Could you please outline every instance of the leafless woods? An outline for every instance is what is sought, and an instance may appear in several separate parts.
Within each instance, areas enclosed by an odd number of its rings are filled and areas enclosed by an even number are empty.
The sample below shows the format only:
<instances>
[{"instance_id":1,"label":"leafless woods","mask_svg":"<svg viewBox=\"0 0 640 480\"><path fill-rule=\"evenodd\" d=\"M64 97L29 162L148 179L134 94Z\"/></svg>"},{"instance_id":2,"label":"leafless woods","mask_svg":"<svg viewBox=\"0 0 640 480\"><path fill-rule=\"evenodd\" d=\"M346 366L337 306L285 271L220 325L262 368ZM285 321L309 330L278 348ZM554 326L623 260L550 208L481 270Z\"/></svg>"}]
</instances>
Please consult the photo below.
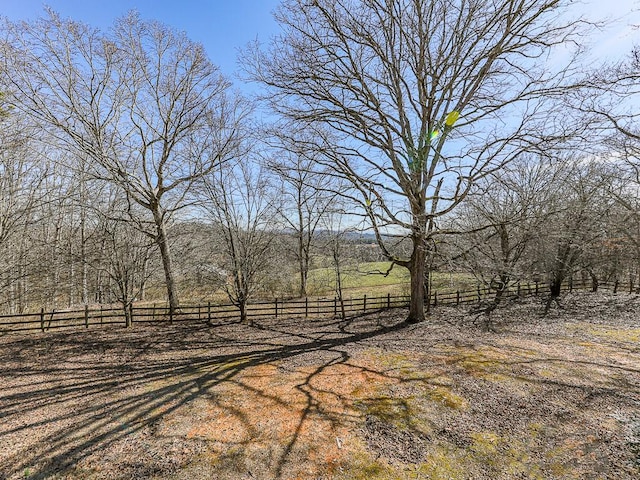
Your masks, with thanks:
<instances>
[{"instance_id":1,"label":"leafless woods","mask_svg":"<svg viewBox=\"0 0 640 480\"><path fill-rule=\"evenodd\" d=\"M640 275L640 237L637 110L638 56L635 51L615 65L591 71L581 61L584 33L594 26L580 17L571 2L556 0L389 0L284 0L275 13L282 32L267 45L249 45L240 55L246 77L261 88L260 99L245 99L209 60L203 47L167 26L128 13L105 32L47 11L37 22L2 22L0 186L0 300L4 310L117 300L125 307L138 298L166 298L173 310L180 307L180 291L190 296L225 291L241 310L252 295L307 295L310 270L335 265L336 252L362 261L383 258L411 273L409 322L423 321L432 271L468 272L500 293L517 280L544 276L553 297L560 282L582 275L596 281ZM256 104L269 108L269 125L259 124L253 113ZM364 258L357 244L370 241L379 247Z\"/></svg>"}]
</instances>

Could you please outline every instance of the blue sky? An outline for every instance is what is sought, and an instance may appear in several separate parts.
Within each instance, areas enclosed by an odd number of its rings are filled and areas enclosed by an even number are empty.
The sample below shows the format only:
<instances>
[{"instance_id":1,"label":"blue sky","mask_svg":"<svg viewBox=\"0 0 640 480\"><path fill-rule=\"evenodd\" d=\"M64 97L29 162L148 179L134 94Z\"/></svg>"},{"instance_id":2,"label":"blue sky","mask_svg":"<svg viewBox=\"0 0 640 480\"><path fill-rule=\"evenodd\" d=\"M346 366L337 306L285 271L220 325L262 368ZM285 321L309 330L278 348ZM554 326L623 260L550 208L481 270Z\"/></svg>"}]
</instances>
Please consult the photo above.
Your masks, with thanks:
<instances>
[{"instance_id":1,"label":"blue sky","mask_svg":"<svg viewBox=\"0 0 640 480\"><path fill-rule=\"evenodd\" d=\"M0 0L0 15L6 16L12 20L33 19L43 14L43 5L47 4L60 14L103 28L110 26L114 19L133 9L137 10L143 18L155 19L186 32L190 38L203 44L213 62L218 65L227 76L232 77L237 69L236 60L238 49L255 39L266 42L272 34L277 33L277 26L271 14L278 4L279 0L116 0ZM577 12L582 12L589 20L600 20L607 17L617 20L602 32L588 39L592 56L596 59L612 59L628 54L633 44L640 44L640 0L582 0L573 2Z\"/></svg>"},{"instance_id":2,"label":"blue sky","mask_svg":"<svg viewBox=\"0 0 640 480\"><path fill-rule=\"evenodd\" d=\"M0 14L12 20L34 19L43 14L45 3L63 16L84 22L96 27L106 28L112 24L113 20L123 15L130 10L135 9L146 19L156 19L177 29L185 31L191 39L203 43L212 61L221 68L225 75L232 76L237 69L236 64L237 50L256 38L266 42L270 36L277 32L277 25L273 19L271 13L279 3L279 0L173 0L105 0L101 1L87 0L0 0Z\"/></svg>"}]
</instances>

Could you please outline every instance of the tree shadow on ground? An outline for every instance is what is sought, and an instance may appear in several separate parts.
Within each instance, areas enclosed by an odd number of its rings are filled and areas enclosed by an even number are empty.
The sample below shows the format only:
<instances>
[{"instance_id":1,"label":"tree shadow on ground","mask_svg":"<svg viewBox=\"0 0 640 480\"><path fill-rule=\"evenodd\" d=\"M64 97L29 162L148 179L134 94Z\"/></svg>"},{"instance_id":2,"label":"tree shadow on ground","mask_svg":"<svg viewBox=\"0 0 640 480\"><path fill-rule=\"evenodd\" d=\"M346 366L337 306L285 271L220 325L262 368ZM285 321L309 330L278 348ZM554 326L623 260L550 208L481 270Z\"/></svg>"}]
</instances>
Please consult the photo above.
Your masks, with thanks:
<instances>
[{"instance_id":1,"label":"tree shadow on ground","mask_svg":"<svg viewBox=\"0 0 640 480\"><path fill-rule=\"evenodd\" d=\"M113 331L79 331L60 334L41 334L2 339L0 346L0 382L5 386L0 394L0 443L11 442L8 456L0 450L0 478L18 478L43 479L58 475L73 474L78 463L144 431L153 431L175 412L202 399L224 406L224 410L241 421L245 413L218 399L220 387L232 384L237 390L278 403L283 401L266 389L254 388L240 377L260 366L276 366L311 354L313 367L306 370L294 389L305 398L299 406L297 424L274 463L274 478L281 478L288 455L292 453L310 415L319 413L328 417L328 421L338 425L346 419L330 417L343 414L323 409L321 396L332 394L312 385L313 379L332 367L348 364L350 356L344 347L405 328L391 317L385 322L375 315L350 320L315 322L311 327L302 319L256 322L254 326L184 324L176 326ZM138 471L150 476L155 473L152 468ZM199 451L197 445L184 455ZM174 463L181 463L178 454Z\"/></svg>"},{"instance_id":2,"label":"tree shadow on ground","mask_svg":"<svg viewBox=\"0 0 640 480\"><path fill-rule=\"evenodd\" d=\"M427 323L406 327L399 321L404 313L390 312L340 320L264 319L252 326L221 324L210 326L197 323L116 330L99 330L0 337L0 478L110 478L199 479L282 478L332 478L339 475L340 458L350 448L346 439L352 433L365 448L362 472L369 471L377 455L401 465L422 467L425 479L445 475L431 459L457 459L460 478L537 478L553 477L553 469L567 469L567 475L583 478L596 467L618 478L637 478L619 466L633 458L633 447L617 429L619 417L632 428L640 424L640 376L637 353L626 349L631 343L613 343L606 330L596 332L604 338L575 336L575 322L568 331L561 323L515 324L497 334L485 333L462 322L458 325L436 315ZM312 472L301 469L313 463L323 467Z\"/></svg>"}]
</instances>

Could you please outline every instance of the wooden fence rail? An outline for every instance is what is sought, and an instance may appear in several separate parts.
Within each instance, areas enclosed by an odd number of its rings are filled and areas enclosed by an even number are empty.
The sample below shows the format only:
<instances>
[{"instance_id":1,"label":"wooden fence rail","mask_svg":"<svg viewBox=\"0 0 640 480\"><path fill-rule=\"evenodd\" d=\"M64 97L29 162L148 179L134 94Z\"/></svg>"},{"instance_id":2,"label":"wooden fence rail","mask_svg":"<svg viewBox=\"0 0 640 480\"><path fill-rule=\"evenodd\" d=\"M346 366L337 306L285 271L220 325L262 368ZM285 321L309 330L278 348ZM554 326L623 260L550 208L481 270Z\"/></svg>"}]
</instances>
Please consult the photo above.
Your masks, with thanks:
<instances>
[{"instance_id":1,"label":"wooden fence rail","mask_svg":"<svg viewBox=\"0 0 640 480\"><path fill-rule=\"evenodd\" d=\"M355 298L346 298L341 301L337 298L276 299L269 301L254 302L247 305L247 315L249 319L269 317L288 317L295 316L311 318L315 317L338 316L344 314L354 314L408 306L410 297L387 294L382 296L366 296ZM127 326L127 317L122 307L106 307L90 308L86 306L78 310L41 311L35 313L0 315L0 333L35 331L48 331L57 329L112 325ZM131 305L128 312L131 323L179 322L196 320L210 323L217 322L237 321L239 317L238 308L231 304L217 304L209 302L205 304L191 305L183 305L170 319L168 305L135 306ZM471 290L459 291L433 292L429 300L432 305L460 305L477 303L492 297L493 293L489 288L478 287ZM509 293L521 296L538 295L545 287L537 283L517 284L509 289ZM599 283L597 288L618 292L635 292L633 284L609 283ZM563 286L564 292L576 289L592 289L592 283L571 282Z\"/></svg>"}]
</instances>

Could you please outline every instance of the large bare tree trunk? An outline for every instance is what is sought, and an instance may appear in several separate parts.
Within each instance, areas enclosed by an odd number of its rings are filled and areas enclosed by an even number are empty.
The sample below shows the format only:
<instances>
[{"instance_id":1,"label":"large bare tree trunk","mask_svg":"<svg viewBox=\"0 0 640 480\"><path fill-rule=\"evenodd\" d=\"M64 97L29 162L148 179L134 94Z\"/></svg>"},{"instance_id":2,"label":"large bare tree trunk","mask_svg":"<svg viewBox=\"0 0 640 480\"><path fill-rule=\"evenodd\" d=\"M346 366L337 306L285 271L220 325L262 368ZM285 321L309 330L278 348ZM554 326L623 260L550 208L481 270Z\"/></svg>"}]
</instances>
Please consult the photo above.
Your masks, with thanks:
<instances>
[{"instance_id":1,"label":"large bare tree trunk","mask_svg":"<svg viewBox=\"0 0 640 480\"><path fill-rule=\"evenodd\" d=\"M409 312L406 323L419 323L425 319L424 305L425 293L426 251L424 245L424 240L419 236L413 236L413 250L410 261L409 266L411 282L411 294Z\"/></svg>"},{"instance_id":2,"label":"large bare tree trunk","mask_svg":"<svg viewBox=\"0 0 640 480\"><path fill-rule=\"evenodd\" d=\"M170 250L167 240L164 225L160 225L158 228L158 234L157 241L162 260L170 312L170 316L174 315L179 307L179 300L173 272Z\"/></svg>"},{"instance_id":3,"label":"large bare tree trunk","mask_svg":"<svg viewBox=\"0 0 640 480\"><path fill-rule=\"evenodd\" d=\"M240 314L240 323L246 325L253 325L251 324L253 323L248 321L247 307L247 299L238 299L238 306Z\"/></svg>"},{"instance_id":4,"label":"large bare tree trunk","mask_svg":"<svg viewBox=\"0 0 640 480\"><path fill-rule=\"evenodd\" d=\"M166 232L166 228L162 216L158 211L154 211L154 219L156 223L156 242L160 252L165 278L165 283L167 291L167 296L169 304L169 314L172 319L179 307L179 299L173 272L171 254Z\"/></svg>"},{"instance_id":5,"label":"large bare tree trunk","mask_svg":"<svg viewBox=\"0 0 640 480\"><path fill-rule=\"evenodd\" d=\"M305 265L303 260L300 260L300 282L299 295L302 299L303 298L307 296L307 273L305 270Z\"/></svg>"}]
</instances>

